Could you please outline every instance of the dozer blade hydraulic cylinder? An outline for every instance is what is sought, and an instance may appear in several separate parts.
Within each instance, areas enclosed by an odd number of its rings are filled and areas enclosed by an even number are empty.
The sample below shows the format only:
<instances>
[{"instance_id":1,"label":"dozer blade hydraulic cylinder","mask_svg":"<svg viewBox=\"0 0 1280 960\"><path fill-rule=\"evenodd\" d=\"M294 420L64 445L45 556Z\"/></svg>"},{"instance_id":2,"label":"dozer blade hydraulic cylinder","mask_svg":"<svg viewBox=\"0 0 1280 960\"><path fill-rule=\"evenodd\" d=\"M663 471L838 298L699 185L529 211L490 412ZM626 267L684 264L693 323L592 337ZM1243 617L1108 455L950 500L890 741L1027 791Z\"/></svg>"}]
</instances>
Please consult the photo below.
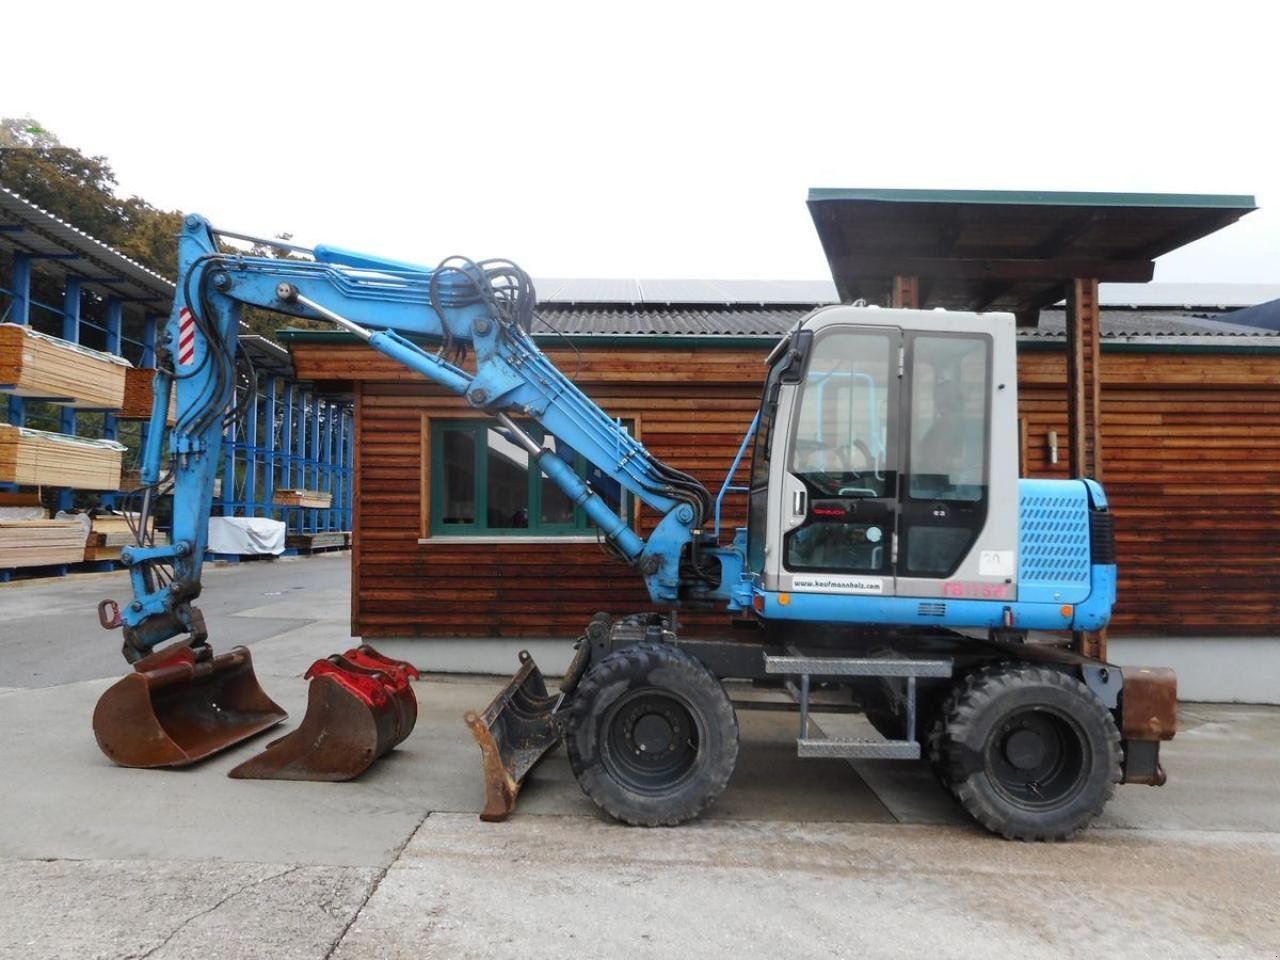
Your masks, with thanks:
<instances>
[{"instance_id":1,"label":"dozer blade hydraulic cylinder","mask_svg":"<svg viewBox=\"0 0 1280 960\"><path fill-rule=\"evenodd\" d=\"M207 646L195 649L181 642L134 663L134 672L115 683L100 697L93 715L93 729L101 750L114 762L128 767L175 767L188 765L247 739L284 720L288 714L263 691L254 672L249 650L241 646L215 657Z\"/></svg>"},{"instance_id":2,"label":"dozer blade hydraulic cylinder","mask_svg":"<svg viewBox=\"0 0 1280 960\"><path fill-rule=\"evenodd\" d=\"M536 764L558 743L561 737L554 715L560 697L548 694L542 675L528 651L520 651L521 667L481 715L469 710L464 717L481 750L486 786L486 800L480 819L493 822L505 820L514 810L523 781Z\"/></svg>"},{"instance_id":3,"label":"dozer blade hydraulic cylinder","mask_svg":"<svg viewBox=\"0 0 1280 960\"><path fill-rule=\"evenodd\" d=\"M264 752L231 770L230 777L241 779L275 779L315 781L344 781L356 778L377 760L409 736L417 720L417 699L408 681L419 673L411 664L386 658L367 645L314 662L305 675L310 681L307 710L298 729L268 744Z\"/></svg>"}]
</instances>

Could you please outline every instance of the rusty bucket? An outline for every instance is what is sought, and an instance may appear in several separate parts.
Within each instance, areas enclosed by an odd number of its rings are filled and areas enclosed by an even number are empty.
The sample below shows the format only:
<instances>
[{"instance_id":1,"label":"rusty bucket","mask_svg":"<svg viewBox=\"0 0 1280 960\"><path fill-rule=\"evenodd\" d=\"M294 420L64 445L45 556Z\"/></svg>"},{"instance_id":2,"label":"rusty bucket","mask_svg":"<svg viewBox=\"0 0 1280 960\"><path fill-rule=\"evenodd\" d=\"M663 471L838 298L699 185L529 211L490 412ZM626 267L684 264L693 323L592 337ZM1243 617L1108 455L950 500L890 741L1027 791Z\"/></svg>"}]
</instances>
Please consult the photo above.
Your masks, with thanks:
<instances>
[{"instance_id":1,"label":"rusty bucket","mask_svg":"<svg viewBox=\"0 0 1280 960\"><path fill-rule=\"evenodd\" d=\"M307 710L298 729L268 744L264 752L231 770L230 777L241 779L272 779L318 781L344 781L353 779L410 735L417 719L417 700L408 680L419 676L412 664L383 657L370 647L364 646L314 662L305 675L310 681Z\"/></svg>"},{"instance_id":2,"label":"rusty bucket","mask_svg":"<svg viewBox=\"0 0 1280 960\"><path fill-rule=\"evenodd\" d=\"M513 812L523 781L532 769L560 741L560 730L553 715L560 697L548 694L543 676L527 650L519 653L521 667L482 713L469 711L463 716L481 750L486 790L486 802L479 819L492 822L503 821Z\"/></svg>"},{"instance_id":3,"label":"rusty bucket","mask_svg":"<svg viewBox=\"0 0 1280 960\"><path fill-rule=\"evenodd\" d=\"M180 642L134 663L134 672L114 684L100 697L93 714L93 731L104 754L118 764L130 767L178 767L188 765L252 737L287 718L286 712L266 695L255 676L249 649L240 646L216 657L208 647L194 648Z\"/></svg>"}]
</instances>

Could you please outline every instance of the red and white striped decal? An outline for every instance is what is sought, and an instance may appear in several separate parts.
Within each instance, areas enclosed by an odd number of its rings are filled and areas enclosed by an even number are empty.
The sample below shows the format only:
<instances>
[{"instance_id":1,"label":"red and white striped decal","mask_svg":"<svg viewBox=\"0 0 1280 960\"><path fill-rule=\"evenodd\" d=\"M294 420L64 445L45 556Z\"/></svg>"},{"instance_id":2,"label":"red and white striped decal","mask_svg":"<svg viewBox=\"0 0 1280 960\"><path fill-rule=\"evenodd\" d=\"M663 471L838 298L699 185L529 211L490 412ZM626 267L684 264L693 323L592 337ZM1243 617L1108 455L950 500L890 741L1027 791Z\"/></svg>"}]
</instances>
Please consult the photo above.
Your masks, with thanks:
<instances>
[{"instance_id":1,"label":"red and white striped decal","mask_svg":"<svg viewBox=\"0 0 1280 960\"><path fill-rule=\"evenodd\" d=\"M195 359L195 337L196 327L193 315L187 307L180 308L179 319L178 360L180 365L185 366L191 365Z\"/></svg>"}]
</instances>

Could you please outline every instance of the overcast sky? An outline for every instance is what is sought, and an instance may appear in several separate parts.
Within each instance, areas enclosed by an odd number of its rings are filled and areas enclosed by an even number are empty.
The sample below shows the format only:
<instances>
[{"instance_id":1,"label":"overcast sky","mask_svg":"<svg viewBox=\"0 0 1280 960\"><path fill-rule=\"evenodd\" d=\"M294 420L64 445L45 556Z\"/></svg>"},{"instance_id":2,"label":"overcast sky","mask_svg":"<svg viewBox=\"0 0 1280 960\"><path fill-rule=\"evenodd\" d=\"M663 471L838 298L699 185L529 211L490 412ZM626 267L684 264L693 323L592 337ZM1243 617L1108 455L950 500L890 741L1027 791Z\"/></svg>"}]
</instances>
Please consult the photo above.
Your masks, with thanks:
<instances>
[{"instance_id":1,"label":"overcast sky","mask_svg":"<svg viewBox=\"0 0 1280 960\"><path fill-rule=\"evenodd\" d=\"M1178 4L811 3L500 3L84 4L61 2L8 4L0 66L0 116L33 115L68 144L110 157L124 191L160 206L202 212L223 227L341 245L430 264L450 254L511 257L536 276L824 279L829 276L803 200L810 186L1091 190L1254 194L1262 210L1158 263L1156 280L1280 282L1280 171L1274 19L1267 4Z\"/></svg>"}]
</instances>

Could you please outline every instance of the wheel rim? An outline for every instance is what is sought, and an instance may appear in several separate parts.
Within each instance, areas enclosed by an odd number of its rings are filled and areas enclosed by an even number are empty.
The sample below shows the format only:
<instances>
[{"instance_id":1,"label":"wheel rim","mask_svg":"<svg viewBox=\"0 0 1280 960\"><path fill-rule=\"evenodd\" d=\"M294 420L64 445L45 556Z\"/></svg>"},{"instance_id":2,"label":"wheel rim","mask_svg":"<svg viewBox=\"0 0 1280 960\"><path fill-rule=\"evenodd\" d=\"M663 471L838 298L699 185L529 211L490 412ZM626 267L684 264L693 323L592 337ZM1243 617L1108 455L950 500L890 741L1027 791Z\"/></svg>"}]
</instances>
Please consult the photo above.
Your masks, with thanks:
<instances>
[{"instance_id":1,"label":"wheel rim","mask_svg":"<svg viewBox=\"0 0 1280 960\"><path fill-rule=\"evenodd\" d=\"M1077 721L1066 714L1040 707L1015 712L1005 717L988 738L985 754L986 769L990 780L1007 801L1019 808L1031 811L1045 811L1069 802L1087 783L1092 754L1086 736Z\"/></svg>"},{"instance_id":2,"label":"wheel rim","mask_svg":"<svg viewBox=\"0 0 1280 960\"><path fill-rule=\"evenodd\" d=\"M611 776L635 792L646 794L666 793L689 777L696 766L702 735L700 723L686 701L670 691L652 688L631 691L614 704L606 716L602 731L602 761Z\"/></svg>"}]
</instances>

